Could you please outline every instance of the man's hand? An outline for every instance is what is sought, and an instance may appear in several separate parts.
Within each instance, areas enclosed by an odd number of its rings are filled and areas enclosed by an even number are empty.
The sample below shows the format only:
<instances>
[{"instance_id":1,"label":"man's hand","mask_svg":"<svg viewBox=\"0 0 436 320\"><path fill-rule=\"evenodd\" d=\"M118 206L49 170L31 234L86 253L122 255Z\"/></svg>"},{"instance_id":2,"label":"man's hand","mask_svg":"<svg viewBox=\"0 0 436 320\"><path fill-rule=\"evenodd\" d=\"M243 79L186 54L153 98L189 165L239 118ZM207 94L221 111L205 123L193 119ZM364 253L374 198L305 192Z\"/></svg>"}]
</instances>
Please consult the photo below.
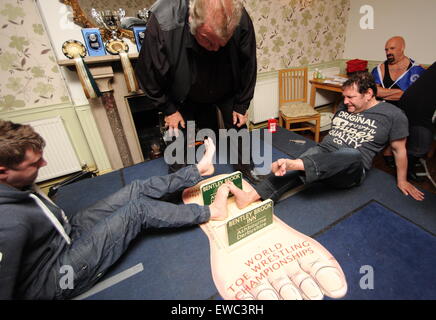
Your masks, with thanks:
<instances>
[{"instance_id":1,"label":"man's hand","mask_svg":"<svg viewBox=\"0 0 436 320\"><path fill-rule=\"evenodd\" d=\"M406 138L397 140L391 141L390 145L395 158L395 162L397 169L397 186L406 196L411 195L415 200L422 201L424 198L424 194L407 181L407 168L408 162L407 164Z\"/></svg>"},{"instance_id":2,"label":"man's hand","mask_svg":"<svg viewBox=\"0 0 436 320\"><path fill-rule=\"evenodd\" d=\"M237 126L238 128L246 124L246 123L248 119L248 110L245 115L239 113L235 111L234 110L232 114L233 116L233 124Z\"/></svg>"},{"instance_id":3,"label":"man's hand","mask_svg":"<svg viewBox=\"0 0 436 320\"><path fill-rule=\"evenodd\" d=\"M165 126L167 128L169 128L169 135L178 137L179 135L178 129L179 123L183 129L184 127L185 129L185 122L181 114L177 111L176 112L168 116L164 116Z\"/></svg>"},{"instance_id":4,"label":"man's hand","mask_svg":"<svg viewBox=\"0 0 436 320\"><path fill-rule=\"evenodd\" d=\"M407 181L399 181L397 185L399 189L403 192L404 195L408 196L408 195L412 196L415 200L421 201L424 199L424 195L423 192L419 191L417 188Z\"/></svg>"}]
</instances>

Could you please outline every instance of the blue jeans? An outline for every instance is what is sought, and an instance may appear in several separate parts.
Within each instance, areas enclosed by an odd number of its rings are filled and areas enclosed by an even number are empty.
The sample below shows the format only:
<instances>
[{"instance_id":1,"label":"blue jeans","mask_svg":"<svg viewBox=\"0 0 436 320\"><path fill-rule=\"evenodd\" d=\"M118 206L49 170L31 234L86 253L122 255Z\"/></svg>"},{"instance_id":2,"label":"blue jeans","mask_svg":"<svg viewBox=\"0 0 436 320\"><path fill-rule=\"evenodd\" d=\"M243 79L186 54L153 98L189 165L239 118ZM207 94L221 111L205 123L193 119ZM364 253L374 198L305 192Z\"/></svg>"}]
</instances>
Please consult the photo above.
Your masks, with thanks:
<instances>
[{"instance_id":1,"label":"blue jeans","mask_svg":"<svg viewBox=\"0 0 436 320\"><path fill-rule=\"evenodd\" d=\"M365 171L361 154L358 150L349 148L343 148L332 152L326 150L319 146L316 146L309 149L299 157L303 162L305 171L289 171L283 176L279 177L271 174L259 184L253 186L262 199L271 199L276 202L285 192L293 188L302 184L310 184L314 182L319 181L335 188L349 188L360 184L365 179Z\"/></svg>"},{"instance_id":2,"label":"blue jeans","mask_svg":"<svg viewBox=\"0 0 436 320\"><path fill-rule=\"evenodd\" d=\"M71 221L72 230L70 235L72 239L72 244L66 247L60 255L52 271L54 282L46 285L53 286L54 298L61 299L74 297L91 288L107 270L125 251L131 242L144 230L152 228L169 228L196 225L206 222L210 219L209 207L195 204L176 204L159 200L166 195L196 184L202 179L196 166L191 165L169 175L152 177L145 180L136 180L110 196L98 202L92 206L73 215ZM71 266L74 273L74 289L61 289L60 282L63 275L59 271L62 266Z\"/></svg>"}]
</instances>

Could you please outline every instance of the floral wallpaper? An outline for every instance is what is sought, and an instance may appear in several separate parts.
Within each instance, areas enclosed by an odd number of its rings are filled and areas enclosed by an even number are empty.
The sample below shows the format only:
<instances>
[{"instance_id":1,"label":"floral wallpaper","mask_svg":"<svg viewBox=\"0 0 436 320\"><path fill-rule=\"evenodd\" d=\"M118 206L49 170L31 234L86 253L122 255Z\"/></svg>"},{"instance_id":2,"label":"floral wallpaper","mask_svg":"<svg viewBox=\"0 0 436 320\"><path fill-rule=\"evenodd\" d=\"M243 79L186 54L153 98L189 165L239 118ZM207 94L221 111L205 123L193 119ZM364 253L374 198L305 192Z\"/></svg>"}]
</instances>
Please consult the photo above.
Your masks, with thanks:
<instances>
[{"instance_id":1,"label":"floral wallpaper","mask_svg":"<svg viewBox=\"0 0 436 320\"><path fill-rule=\"evenodd\" d=\"M341 59L344 50L346 27L351 0L242 0L253 21L256 33L257 43L258 72L266 72L289 67L312 64ZM135 14L136 8L149 7L155 0L116 0L117 7L122 7L131 15ZM87 13L92 7L99 8L106 8L113 5L111 0L83 0L87 7Z\"/></svg>"},{"instance_id":2,"label":"floral wallpaper","mask_svg":"<svg viewBox=\"0 0 436 320\"><path fill-rule=\"evenodd\" d=\"M256 32L258 65L258 72L267 72L289 67L326 62L342 58L344 49L346 28L351 0L242 0L253 21ZM52 52L49 40L33 0L1 0L0 8L0 112L24 108L52 105L69 101L69 95ZM139 7L148 6L153 0L118 0L117 5L124 4L126 9L135 4ZM103 4L109 0L88 0L96 7ZM306 8L302 3L310 3Z\"/></svg>"},{"instance_id":3,"label":"floral wallpaper","mask_svg":"<svg viewBox=\"0 0 436 320\"><path fill-rule=\"evenodd\" d=\"M36 4L31 0L1 0L0 6L0 112L23 108L52 105L65 102L70 100L64 81L61 76L40 17L37 13Z\"/></svg>"},{"instance_id":4,"label":"floral wallpaper","mask_svg":"<svg viewBox=\"0 0 436 320\"><path fill-rule=\"evenodd\" d=\"M257 0L243 0L245 6L253 21L256 33L257 45L258 72L263 72L277 70L283 68L306 65L330 61L342 58L344 49L346 28L350 6L350 0ZM301 4L309 4L304 8Z\"/></svg>"}]
</instances>

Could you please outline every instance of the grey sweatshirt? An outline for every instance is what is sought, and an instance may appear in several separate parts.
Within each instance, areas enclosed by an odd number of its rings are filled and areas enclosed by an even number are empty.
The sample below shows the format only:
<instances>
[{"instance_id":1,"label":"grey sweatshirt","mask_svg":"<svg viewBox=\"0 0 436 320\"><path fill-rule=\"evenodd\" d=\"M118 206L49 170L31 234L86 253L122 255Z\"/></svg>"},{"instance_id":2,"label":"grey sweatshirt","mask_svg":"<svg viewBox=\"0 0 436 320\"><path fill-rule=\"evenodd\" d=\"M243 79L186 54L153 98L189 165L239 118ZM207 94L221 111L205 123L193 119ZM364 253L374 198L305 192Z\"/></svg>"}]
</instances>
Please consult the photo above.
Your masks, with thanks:
<instances>
[{"instance_id":1,"label":"grey sweatshirt","mask_svg":"<svg viewBox=\"0 0 436 320\"><path fill-rule=\"evenodd\" d=\"M48 296L44 289L51 285L56 285L53 276L54 263L70 240L69 235L71 227L61 209L44 196L32 190L22 191L7 185L0 183L0 299L49 299L54 297Z\"/></svg>"}]
</instances>

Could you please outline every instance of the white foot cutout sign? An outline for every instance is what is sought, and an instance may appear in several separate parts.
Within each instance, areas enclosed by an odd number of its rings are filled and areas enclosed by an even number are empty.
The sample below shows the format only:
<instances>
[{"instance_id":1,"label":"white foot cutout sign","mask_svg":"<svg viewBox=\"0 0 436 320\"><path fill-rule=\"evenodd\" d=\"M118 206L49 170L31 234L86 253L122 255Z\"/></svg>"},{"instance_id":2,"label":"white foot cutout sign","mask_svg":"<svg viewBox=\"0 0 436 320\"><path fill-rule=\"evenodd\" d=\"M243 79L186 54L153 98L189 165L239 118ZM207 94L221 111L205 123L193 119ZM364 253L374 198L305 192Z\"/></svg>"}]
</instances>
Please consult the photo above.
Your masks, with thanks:
<instances>
[{"instance_id":1,"label":"white foot cutout sign","mask_svg":"<svg viewBox=\"0 0 436 320\"><path fill-rule=\"evenodd\" d=\"M234 197L230 196L227 201L227 218L222 221L210 221L200 226L208 237L210 243L212 276L219 293L225 299L256 299L263 300L272 299L299 300L303 299L312 300L322 299L324 295L334 298L341 298L347 293L347 285L344 273L335 258L319 243L313 239L291 228L275 216L273 210L273 202L269 200L254 202L242 210L237 207ZM202 205L208 205L213 201L219 187L230 181L243 190L247 190L252 187L243 179L240 172L236 172L230 175L220 175L202 181L197 185L185 190L183 194L183 203L196 203Z\"/></svg>"}]
</instances>

